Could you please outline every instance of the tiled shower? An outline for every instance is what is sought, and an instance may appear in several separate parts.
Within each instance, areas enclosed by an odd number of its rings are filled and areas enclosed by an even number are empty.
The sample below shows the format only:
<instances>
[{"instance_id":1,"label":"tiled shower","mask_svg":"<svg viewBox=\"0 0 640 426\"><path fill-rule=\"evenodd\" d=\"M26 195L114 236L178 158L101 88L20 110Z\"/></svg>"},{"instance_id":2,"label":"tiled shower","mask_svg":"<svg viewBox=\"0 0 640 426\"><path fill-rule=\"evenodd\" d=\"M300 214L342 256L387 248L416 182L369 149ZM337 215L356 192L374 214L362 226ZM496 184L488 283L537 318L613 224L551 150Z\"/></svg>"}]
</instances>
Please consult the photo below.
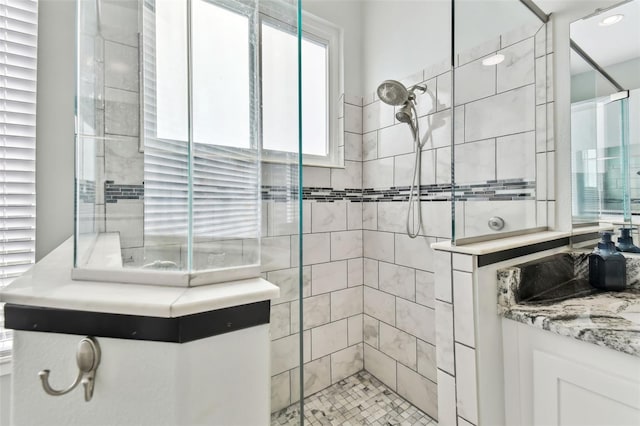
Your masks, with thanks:
<instances>
[{"instance_id":1,"label":"tiled shower","mask_svg":"<svg viewBox=\"0 0 640 426\"><path fill-rule=\"evenodd\" d=\"M537 23L491 38L473 49L456 54L454 82L449 58L438 58L410 75L388 75L408 86L423 84L428 90L416 98L423 147L420 195L423 230L415 239L407 236L405 225L415 149L408 126L395 118L395 109L378 99L373 86L360 93L347 86L339 101L337 121L341 136L338 147L344 158L344 167L303 166L303 211L299 211L297 190L299 169L294 158L287 164L261 163L261 245L260 274L280 288L280 297L271 303L271 409L274 413L298 402L300 395L300 336L303 341L304 397L328 388L363 370L434 419L438 419L438 376L455 377L455 368L447 363L454 343L451 300L435 295L434 243L554 225L554 179L555 147L553 129L552 35L548 27ZM123 263L141 265L154 255L145 231L145 151L141 143L141 103L146 102L140 88L140 54L136 3L105 0L103 14L106 24L90 53L95 56L95 80L85 82L96 113L85 133L96 136L86 155L96 160L86 182L78 182L87 202L79 207L90 220L82 224L87 232L119 233ZM238 251L233 240L200 245L200 256L209 262ZM456 330L456 341L473 355L474 341L462 330ZM487 227L487 219L499 213L506 225L497 233ZM500 53L508 59L496 66L483 66L483 58ZM162 258L180 264L185 254L158 250ZM299 265L299 218L302 223L303 265ZM247 256L239 239L240 257ZM305 322L299 325L300 304Z\"/></svg>"},{"instance_id":2,"label":"tiled shower","mask_svg":"<svg viewBox=\"0 0 640 426\"><path fill-rule=\"evenodd\" d=\"M409 128L394 118L395 108L382 103L373 92L362 97L345 95L343 99L345 169L304 168L304 295L305 395L311 395L363 369L424 412L437 419L437 377L442 374L455 377L455 368L446 364L454 345L451 299L434 293L434 254L429 244L452 238L451 167L452 162L451 71L446 59L408 76L389 76L400 79L406 86L425 84L429 93L417 96L421 134L431 133L423 149L421 200L423 231L415 240L406 236L405 225L414 149ZM455 201L455 230L457 239L490 234L486 219L499 212L507 226L500 232L553 226L555 196L552 183L555 154L553 127L552 35L549 27L536 22L496 37L457 55L454 135L456 196ZM296 316L298 302L294 295L272 303L272 410L276 411L297 401L298 388ZM473 356L475 340L461 329L457 329L455 341ZM487 67L481 63L484 58L499 53L509 58L500 65ZM274 270L266 278L277 283ZM291 276L284 286L293 285Z\"/></svg>"}]
</instances>

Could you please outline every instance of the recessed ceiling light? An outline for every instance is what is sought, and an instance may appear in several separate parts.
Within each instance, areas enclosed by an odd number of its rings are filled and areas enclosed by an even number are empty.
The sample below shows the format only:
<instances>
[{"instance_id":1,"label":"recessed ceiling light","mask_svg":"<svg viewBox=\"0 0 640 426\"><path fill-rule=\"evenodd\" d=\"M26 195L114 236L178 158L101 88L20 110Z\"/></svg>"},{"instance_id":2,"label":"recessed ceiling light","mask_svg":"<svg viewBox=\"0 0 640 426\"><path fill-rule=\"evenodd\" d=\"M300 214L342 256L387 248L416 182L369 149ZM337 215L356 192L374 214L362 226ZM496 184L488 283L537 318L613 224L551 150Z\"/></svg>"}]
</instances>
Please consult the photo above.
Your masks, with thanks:
<instances>
[{"instance_id":1,"label":"recessed ceiling light","mask_svg":"<svg viewBox=\"0 0 640 426\"><path fill-rule=\"evenodd\" d=\"M504 61L505 57L503 54L497 54L486 58L482 60L482 64L485 66L491 66L496 65Z\"/></svg>"},{"instance_id":2,"label":"recessed ceiling light","mask_svg":"<svg viewBox=\"0 0 640 426\"><path fill-rule=\"evenodd\" d=\"M624 15L620 14L615 14L617 15L612 15L604 18L599 22L599 26L608 26L613 25L621 21L624 17Z\"/></svg>"}]
</instances>

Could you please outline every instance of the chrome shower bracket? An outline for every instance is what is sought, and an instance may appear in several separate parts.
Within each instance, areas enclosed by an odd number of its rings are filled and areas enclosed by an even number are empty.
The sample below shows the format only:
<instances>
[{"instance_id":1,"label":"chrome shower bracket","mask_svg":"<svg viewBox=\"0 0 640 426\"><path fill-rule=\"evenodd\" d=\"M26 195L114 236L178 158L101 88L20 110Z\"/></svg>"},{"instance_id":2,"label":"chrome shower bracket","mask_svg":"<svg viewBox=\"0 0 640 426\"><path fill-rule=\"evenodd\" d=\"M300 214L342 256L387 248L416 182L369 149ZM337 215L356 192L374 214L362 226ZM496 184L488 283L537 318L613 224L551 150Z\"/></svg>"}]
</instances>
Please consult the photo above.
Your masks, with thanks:
<instances>
[{"instance_id":1,"label":"chrome shower bracket","mask_svg":"<svg viewBox=\"0 0 640 426\"><path fill-rule=\"evenodd\" d=\"M408 88L407 90L409 93L409 99L413 101L415 101L416 96L415 95L415 91L418 90L424 94L427 90L427 86L425 85L421 85L417 84Z\"/></svg>"},{"instance_id":2,"label":"chrome shower bracket","mask_svg":"<svg viewBox=\"0 0 640 426\"><path fill-rule=\"evenodd\" d=\"M100 362L101 353L100 348L96 339L88 336L84 338L79 342L76 353L76 359L79 370L77 377L71 385L65 389L61 390L56 390L51 387L48 381L50 370L43 370L38 373L42 383L45 392L50 395L55 396L60 396L69 393L81 383L84 388L84 397L87 402L92 399L95 381L96 371Z\"/></svg>"}]
</instances>

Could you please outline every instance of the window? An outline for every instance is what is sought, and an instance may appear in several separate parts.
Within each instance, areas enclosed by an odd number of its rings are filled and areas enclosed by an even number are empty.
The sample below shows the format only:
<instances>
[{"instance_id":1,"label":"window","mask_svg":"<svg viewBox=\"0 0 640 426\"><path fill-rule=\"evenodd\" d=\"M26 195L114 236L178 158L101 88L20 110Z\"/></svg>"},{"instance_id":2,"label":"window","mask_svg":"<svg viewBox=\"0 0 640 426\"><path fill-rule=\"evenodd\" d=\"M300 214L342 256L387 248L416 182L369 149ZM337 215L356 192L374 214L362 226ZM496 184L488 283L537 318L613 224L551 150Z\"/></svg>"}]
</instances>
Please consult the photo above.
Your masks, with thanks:
<instances>
[{"instance_id":1,"label":"window","mask_svg":"<svg viewBox=\"0 0 640 426\"><path fill-rule=\"evenodd\" d=\"M338 149L342 143L337 124L338 110L338 100L342 91L341 72L341 29L308 14L303 14L302 66L302 121L303 163L309 165L332 166L342 166L342 156ZM261 13L260 31L261 35L261 75L263 160L276 162L288 153L298 153L298 96L297 63L298 59L297 36L295 27L279 20L274 12Z\"/></svg>"},{"instance_id":2,"label":"window","mask_svg":"<svg viewBox=\"0 0 640 426\"><path fill-rule=\"evenodd\" d=\"M292 10L280 10L272 4L260 13L259 39L261 64L262 140L258 141L251 139L250 83L251 32L248 16L223 1L214 3L200 0L192 2L193 13L191 38L193 141L237 148L252 148L251 143L261 143L263 151L262 158L267 161L288 161L287 156L298 151L298 130L297 33ZM302 65L302 113L303 151L305 164L342 166L342 156L338 149L342 142L337 123L339 98L342 92L341 71L342 61L341 30L335 26L305 13L303 18ZM155 25L145 26L145 31L153 30L158 46L164 47L155 54L155 71L157 122L157 137L166 140L188 140L187 55L180 53L186 51L186 8L180 3L163 0L155 0Z\"/></svg>"},{"instance_id":3,"label":"window","mask_svg":"<svg viewBox=\"0 0 640 426\"><path fill-rule=\"evenodd\" d=\"M0 256L0 287L7 285L15 278L31 267L35 259L35 142L37 22L37 0L0 0L0 113L2 114L0 126L1 159L2 165L0 180L1 193ZM2 307L0 304L0 360L7 357L11 350L11 333L3 328L4 322Z\"/></svg>"},{"instance_id":4,"label":"window","mask_svg":"<svg viewBox=\"0 0 640 426\"><path fill-rule=\"evenodd\" d=\"M169 235L177 245L192 241L191 270L204 270L222 267L243 268L259 263L258 241L260 230L259 145L255 123L258 97L256 71L256 14L253 8L236 1L193 0L189 4L172 0L146 0L143 9L144 140L145 186L144 209L144 225L145 245L165 245ZM206 249L210 251L220 249L222 261L215 260L215 255L203 254Z\"/></svg>"},{"instance_id":5,"label":"window","mask_svg":"<svg viewBox=\"0 0 640 426\"><path fill-rule=\"evenodd\" d=\"M190 27L185 3L171 0L145 0L143 4L143 67L145 180L145 237L173 235L178 239L186 238L189 222L187 173L192 155L194 191L193 232L199 236L253 238L258 232L255 226L247 228L240 224L256 223L259 173L256 151L262 147L261 158L266 161L289 163L298 150L297 36L294 10L280 2L262 2L260 14L240 2L221 0L192 0ZM303 151L305 164L342 167L342 137L338 128L338 101L342 91L341 74L342 49L340 29L305 13L303 20ZM258 97L262 103L262 131L257 133L255 121ZM255 78L255 49L261 49L260 79ZM209 172L214 162L217 168L215 173Z\"/></svg>"}]
</instances>

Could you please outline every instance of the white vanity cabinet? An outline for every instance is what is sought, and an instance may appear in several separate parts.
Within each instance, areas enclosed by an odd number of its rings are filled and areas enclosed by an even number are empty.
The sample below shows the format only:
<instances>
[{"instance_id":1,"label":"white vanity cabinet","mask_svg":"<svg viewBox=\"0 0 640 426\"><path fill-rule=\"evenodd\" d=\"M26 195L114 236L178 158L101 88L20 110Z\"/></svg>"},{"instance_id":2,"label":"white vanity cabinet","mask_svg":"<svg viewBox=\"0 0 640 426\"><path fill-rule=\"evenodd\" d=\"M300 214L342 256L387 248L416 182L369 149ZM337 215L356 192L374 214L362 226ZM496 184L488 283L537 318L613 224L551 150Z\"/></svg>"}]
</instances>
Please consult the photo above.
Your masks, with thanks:
<instances>
[{"instance_id":1,"label":"white vanity cabinet","mask_svg":"<svg viewBox=\"0 0 640 426\"><path fill-rule=\"evenodd\" d=\"M502 319L505 374L505 413L507 425L536 426L575 426L598 425L607 426L640 425L640 358L624 353L556 334L507 319Z\"/></svg>"}]
</instances>

